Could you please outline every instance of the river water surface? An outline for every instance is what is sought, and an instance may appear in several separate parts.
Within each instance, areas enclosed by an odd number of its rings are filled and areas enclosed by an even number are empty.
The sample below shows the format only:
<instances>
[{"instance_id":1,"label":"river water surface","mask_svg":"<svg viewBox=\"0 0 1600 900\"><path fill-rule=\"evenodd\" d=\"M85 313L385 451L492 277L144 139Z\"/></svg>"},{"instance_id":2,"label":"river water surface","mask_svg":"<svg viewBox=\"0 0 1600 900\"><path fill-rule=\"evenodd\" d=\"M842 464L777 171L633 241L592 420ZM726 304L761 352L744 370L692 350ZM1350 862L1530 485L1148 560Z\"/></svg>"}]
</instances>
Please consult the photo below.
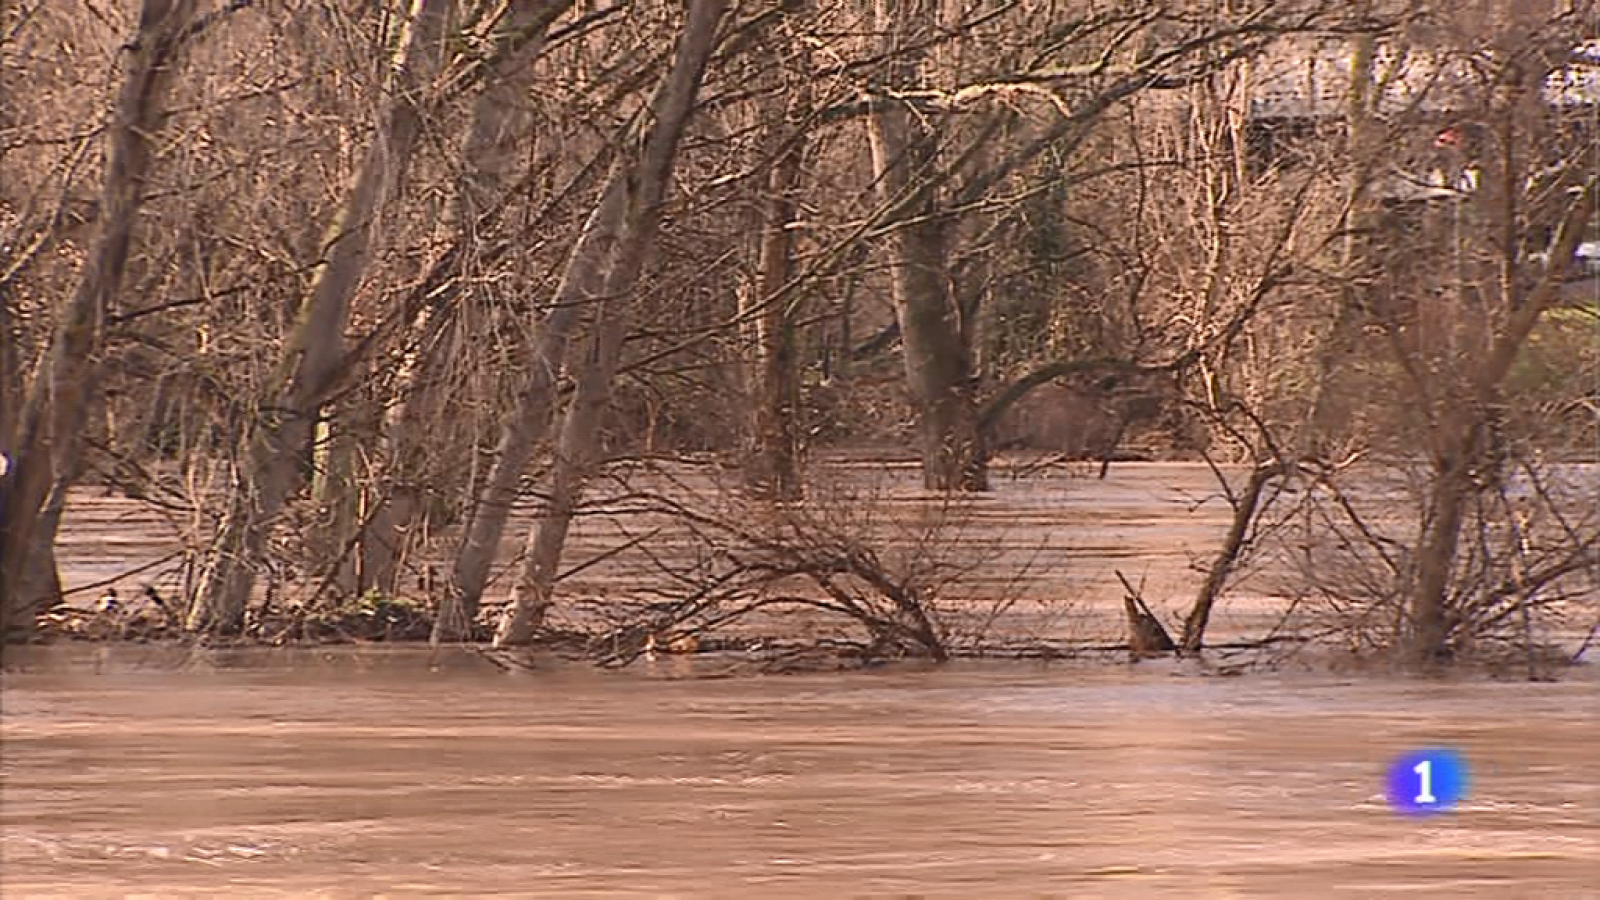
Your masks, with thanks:
<instances>
[{"instance_id":1,"label":"river water surface","mask_svg":"<svg viewBox=\"0 0 1600 900\"><path fill-rule=\"evenodd\" d=\"M1582 669L1562 684L1470 683L1297 675L1210 678L1160 665L1107 668L1017 665L706 680L656 678L557 663L509 676L468 655L438 660L413 650L173 655L174 650L60 647L13 654L3 688L2 892L4 896L305 897L509 895L615 897L1411 897L1600 898L1600 685ZM1382 797L1385 763L1405 749L1441 744L1461 749L1474 773L1466 802L1455 815L1417 821L1391 813Z\"/></svg>"}]
</instances>

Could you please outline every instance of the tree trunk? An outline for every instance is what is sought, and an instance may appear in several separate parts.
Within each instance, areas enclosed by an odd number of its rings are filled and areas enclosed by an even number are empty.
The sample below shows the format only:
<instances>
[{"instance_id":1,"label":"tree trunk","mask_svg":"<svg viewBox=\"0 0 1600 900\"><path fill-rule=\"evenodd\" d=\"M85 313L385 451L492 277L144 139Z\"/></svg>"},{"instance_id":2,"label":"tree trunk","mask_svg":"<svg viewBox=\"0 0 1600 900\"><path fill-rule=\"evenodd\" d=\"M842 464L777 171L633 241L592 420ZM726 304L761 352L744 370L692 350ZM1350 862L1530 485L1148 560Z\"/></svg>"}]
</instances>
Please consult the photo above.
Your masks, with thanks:
<instances>
[{"instance_id":1,"label":"tree trunk","mask_svg":"<svg viewBox=\"0 0 1600 900\"><path fill-rule=\"evenodd\" d=\"M1466 373L1466 397L1446 400L1431 435L1434 471L1418 549L1417 570L1410 601L1409 658L1424 668L1449 658L1453 621L1459 612L1451 607L1450 589L1463 524L1471 501L1481 490L1494 453L1493 418L1504 405L1500 391L1538 321L1559 299L1561 286L1595 210L1600 181L1591 168L1573 164L1564 191L1549 191L1544 202L1566 203L1548 208L1555 234L1537 279L1525 279L1518 270L1529 264L1519 256L1526 226L1537 208L1521 208L1530 197L1526 162L1515 153L1519 139L1537 141L1537 133L1519 134L1519 119L1538 107L1544 75L1517 66L1503 88L1504 104L1497 111L1501 124L1499 170L1484 189L1485 226L1499 250L1498 306L1508 317L1494 335L1487 354ZM1418 369L1429 361L1410 361Z\"/></svg>"},{"instance_id":2,"label":"tree trunk","mask_svg":"<svg viewBox=\"0 0 1600 900\"><path fill-rule=\"evenodd\" d=\"M358 555L345 552L348 539L362 523L362 485L365 481L361 470L365 455L362 451L363 436L371 431L379 414L359 397L354 397L335 412L327 410L314 427L311 499L316 513L311 532L312 549L308 568L318 573L318 581L330 574L335 593L345 596L357 595L366 588Z\"/></svg>"},{"instance_id":3,"label":"tree trunk","mask_svg":"<svg viewBox=\"0 0 1600 900\"><path fill-rule=\"evenodd\" d=\"M160 129L176 65L175 58L194 16L193 0L143 0L136 39L129 46L128 65L107 136L107 155L97 235L72 298L59 319L51 348L34 381L17 424L18 431L6 472L0 476L0 635L8 634L16 624L31 624L35 611L22 594L30 559L40 541L53 545L54 525L41 517L52 491L63 491L78 461L81 434L98 384L104 318L122 282L151 156L151 142Z\"/></svg>"},{"instance_id":4,"label":"tree trunk","mask_svg":"<svg viewBox=\"0 0 1600 900\"><path fill-rule=\"evenodd\" d=\"M1233 513L1229 531L1219 552L1209 569L1207 577L1185 622L1181 648L1184 655L1197 655L1202 649L1206 630L1212 610L1243 549L1266 486L1283 472L1282 465L1275 463L1259 464L1253 469L1243 492L1232 499Z\"/></svg>"},{"instance_id":5,"label":"tree trunk","mask_svg":"<svg viewBox=\"0 0 1600 900\"><path fill-rule=\"evenodd\" d=\"M800 499L803 488L800 472L799 374L797 368L796 301L782 293L792 277L793 232L790 226L797 213L796 191L799 183L804 142L796 139L773 164L768 174L768 191L761 228L757 301L755 363L752 374L754 400L749 428L751 449L747 463L747 483L757 494L779 502ZM775 116L780 124L769 131L773 142L785 140L782 116ZM809 98L802 85L792 107L803 110Z\"/></svg>"},{"instance_id":6,"label":"tree trunk","mask_svg":"<svg viewBox=\"0 0 1600 900\"><path fill-rule=\"evenodd\" d=\"M1301 450L1311 456L1323 452L1322 444L1338 436L1335 428L1347 418L1340 404L1346 400L1335 395L1333 388L1335 377L1355 347L1363 324L1363 311L1373 290L1369 274L1373 260L1370 244L1375 215L1369 189L1373 173L1379 164L1375 112L1375 82L1373 70L1377 39L1370 32L1353 35L1348 92L1345 99L1346 159L1346 231L1343 253L1344 276L1331 328L1317 354L1317 375L1312 387L1306 422L1300 435ZM1363 0L1356 12L1364 14L1370 11L1370 4Z\"/></svg>"},{"instance_id":7,"label":"tree trunk","mask_svg":"<svg viewBox=\"0 0 1600 900\"><path fill-rule=\"evenodd\" d=\"M497 627L494 642L497 647L526 644L541 625L551 601L567 534L585 484L598 455L599 428L608 405L625 330L623 310L616 310L596 329L591 355L579 376L576 389L565 414L552 469L545 508L527 536L522 568L510 591L508 604Z\"/></svg>"},{"instance_id":8,"label":"tree trunk","mask_svg":"<svg viewBox=\"0 0 1600 900\"><path fill-rule=\"evenodd\" d=\"M4 496L4 488L14 448L23 396L22 367L16 353L20 338L14 326L9 281L0 280L0 501Z\"/></svg>"},{"instance_id":9,"label":"tree trunk","mask_svg":"<svg viewBox=\"0 0 1600 900\"><path fill-rule=\"evenodd\" d=\"M1417 563L1416 585L1411 600L1409 645L1411 661L1416 665L1428 667L1448 660L1450 645L1450 586L1466 504L1474 492L1473 473L1479 453L1478 442L1470 438L1460 445L1456 452L1439 461L1429 491L1429 501L1423 523Z\"/></svg>"},{"instance_id":10,"label":"tree trunk","mask_svg":"<svg viewBox=\"0 0 1600 900\"><path fill-rule=\"evenodd\" d=\"M19 608L32 611L36 614L62 602L63 592L54 544L65 504L66 487L73 479L59 479L39 517L33 536L33 553L24 562L22 575L17 591L20 599ZM26 641L32 638L36 629L36 615L24 615L11 622L10 632L3 637L7 640Z\"/></svg>"},{"instance_id":11,"label":"tree trunk","mask_svg":"<svg viewBox=\"0 0 1600 900\"><path fill-rule=\"evenodd\" d=\"M545 436L552 416L557 378L564 366L571 331L581 310L603 295L603 263L617 239L619 226L630 202L631 186L624 167L617 165L571 252L548 314L543 319L533 351L534 359L512 411L503 424L492 468L472 510L457 552L451 582L442 596L432 635L433 642L461 639L470 630L526 466L538 442Z\"/></svg>"},{"instance_id":12,"label":"tree trunk","mask_svg":"<svg viewBox=\"0 0 1600 900\"><path fill-rule=\"evenodd\" d=\"M660 212L675 164L679 142L691 114L716 40L718 27L728 5L727 0L691 0L672 67L653 98L641 158L624 162L613 178L634 183L618 240L600 263L605 272L602 296L619 306L596 309L595 353L583 370L563 426L551 477L551 499L528 540L528 551L495 636L496 647L525 644L541 624L549 604L570 521L597 453L600 421L607 405L629 318L620 304L628 302L659 230Z\"/></svg>"},{"instance_id":13,"label":"tree trunk","mask_svg":"<svg viewBox=\"0 0 1600 900\"><path fill-rule=\"evenodd\" d=\"M429 495L455 497L469 493L464 466L442 459L431 427L446 404L442 392L450 356L442 347L448 334L463 327L459 309L442 312L429 307L418 322L424 348L399 379L399 394L384 423L388 469L384 494L361 543L362 564L372 586L389 596L397 593L403 559L419 535ZM533 88L534 61L542 54L549 25L572 6L573 0L513 0L504 26L494 34L495 49L486 73L486 84L474 103L469 129L462 146L461 176L450 229L464 235L501 202L506 182L517 160L515 150L530 120L528 97ZM456 304L471 303L470 297L459 297Z\"/></svg>"},{"instance_id":14,"label":"tree trunk","mask_svg":"<svg viewBox=\"0 0 1600 900\"><path fill-rule=\"evenodd\" d=\"M937 136L907 106L891 97L879 97L879 107L870 118L870 136L875 178L882 204L890 210L885 221L895 224L890 246L891 290L901 333L908 387L920 419L924 482L930 490L986 490L988 452L978 420L970 349L963 344L961 318L946 269L945 225L937 216L935 190L930 182L936 161ZM879 8L879 29L887 34L886 52L897 54L889 78L891 90L915 90L918 86L918 53L910 48L935 12L922 0L885 0Z\"/></svg>"},{"instance_id":15,"label":"tree trunk","mask_svg":"<svg viewBox=\"0 0 1600 900\"><path fill-rule=\"evenodd\" d=\"M328 233L326 263L320 268L285 349L275 395L265 404L270 410L251 432L243 466L185 622L190 631L236 632L240 628L273 522L303 482L301 455L310 445L323 401L346 363L343 338L351 299L365 272L371 253L373 223L404 175L422 126L421 94L437 69L454 0L413 0L407 26L390 75L389 105L380 118L378 133Z\"/></svg>"},{"instance_id":16,"label":"tree trunk","mask_svg":"<svg viewBox=\"0 0 1600 900\"><path fill-rule=\"evenodd\" d=\"M19 591L10 585L9 569L4 552L5 530L4 523L11 514L7 499L10 492L11 476L14 472L13 454L23 397L22 370L16 351L20 339L14 328L9 281L0 281L0 648L13 639L23 641L31 637L35 623L35 616L25 611L35 609L26 591ZM12 608L20 611L14 618L11 614Z\"/></svg>"},{"instance_id":17,"label":"tree trunk","mask_svg":"<svg viewBox=\"0 0 1600 900\"><path fill-rule=\"evenodd\" d=\"M1409 656L1412 662L1425 668L1449 658L1451 630L1450 588L1460 535L1469 502L1478 491L1477 473L1488 454L1491 411L1500 406L1498 392L1539 318L1557 301L1564 271L1570 265L1597 198L1597 179L1591 178L1570 202L1537 286L1520 300L1507 297L1506 308L1513 312L1481 365L1473 370L1471 403L1442 418L1437 436L1433 476L1419 543L1416 577L1410 599Z\"/></svg>"}]
</instances>

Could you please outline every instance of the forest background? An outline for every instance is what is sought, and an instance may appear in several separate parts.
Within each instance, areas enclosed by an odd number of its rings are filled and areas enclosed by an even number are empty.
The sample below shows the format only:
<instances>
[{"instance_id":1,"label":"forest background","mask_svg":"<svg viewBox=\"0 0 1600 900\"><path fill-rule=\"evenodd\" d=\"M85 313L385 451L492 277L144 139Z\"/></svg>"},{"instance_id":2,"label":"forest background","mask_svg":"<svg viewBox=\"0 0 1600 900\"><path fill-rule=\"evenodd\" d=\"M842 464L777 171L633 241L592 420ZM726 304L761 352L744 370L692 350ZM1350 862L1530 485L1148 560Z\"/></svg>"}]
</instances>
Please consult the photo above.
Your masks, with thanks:
<instances>
[{"instance_id":1,"label":"forest background","mask_svg":"<svg viewBox=\"0 0 1600 900\"><path fill-rule=\"evenodd\" d=\"M1054 462L1159 458L1209 462L1232 523L1205 564L1176 645L1199 653L1212 609L1251 560L1275 554L1285 603L1352 645L1430 665L1488 645L1534 650L1533 616L1583 630L1600 603L1600 407L1600 235L1597 231L1600 16L1592 2L1483 0L968 0L594 2L571 0L4 1L0 18L0 613L7 639L26 639L63 601L54 550L67 507L91 485L160 509L184 535L158 624L175 633L299 633L342 616L411 617L438 642L480 638L511 647L550 633L563 575L601 560L564 560L574 519L596 511L675 529L675 556L649 556L655 525L622 535L601 556L645 552L649 601L619 597L587 646L634 653L787 609L834 616L858 626L866 654L951 655L962 618L1008 611L1016 581L958 614L941 599L975 570L954 537L998 475L1031 478ZM924 493L907 541L885 539L872 488L839 477L847 460L888 460L914 453ZM1130 582L1129 617L1136 627L1149 608ZM533 504L522 535L512 509Z\"/></svg>"}]
</instances>

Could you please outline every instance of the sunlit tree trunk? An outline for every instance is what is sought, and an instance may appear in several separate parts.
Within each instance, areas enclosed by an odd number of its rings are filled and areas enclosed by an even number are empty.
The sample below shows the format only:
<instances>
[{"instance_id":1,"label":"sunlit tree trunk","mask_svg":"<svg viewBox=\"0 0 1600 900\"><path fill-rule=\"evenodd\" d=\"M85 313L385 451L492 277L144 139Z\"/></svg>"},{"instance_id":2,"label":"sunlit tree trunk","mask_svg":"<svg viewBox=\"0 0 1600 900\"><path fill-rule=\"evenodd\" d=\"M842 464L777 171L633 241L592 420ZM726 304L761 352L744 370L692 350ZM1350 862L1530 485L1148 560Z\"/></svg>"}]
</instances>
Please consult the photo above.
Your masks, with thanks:
<instances>
[{"instance_id":1,"label":"sunlit tree trunk","mask_svg":"<svg viewBox=\"0 0 1600 900\"><path fill-rule=\"evenodd\" d=\"M370 458L368 451L379 414L376 405L359 396L335 409L325 408L315 425L312 443L311 496L315 512L315 522L311 530L311 569L330 576L330 583L339 594L350 595L365 589L360 556L349 552L348 539L362 520L363 485ZM363 361L351 379L352 383L364 378L369 368Z\"/></svg>"},{"instance_id":2,"label":"sunlit tree trunk","mask_svg":"<svg viewBox=\"0 0 1600 900\"><path fill-rule=\"evenodd\" d=\"M1212 611L1221 596L1229 575L1233 572L1248 539L1251 525L1255 522L1264 493L1271 480L1281 476L1284 467L1276 463L1266 463L1253 469L1242 491L1229 497L1232 508L1230 526L1219 551L1211 563L1205 579L1195 601L1186 617L1180 647L1183 654L1193 656L1201 652Z\"/></svg>"},{"instance_id":3,"label":"sunlit tree trunk","mask_svg":"<svg viewBox=\"0 0 1600 900\"><path fill-rule=\"evenodd\" d=\"M635 160L619 159L570 253L561 280L535 341L532 364L511 413L504 422L491 471L478 497L455 559L451 582L439 609L432 640L454 640L467 633L476 613L524 471L538 443L549 430L555 406L556 379L565 364L568 343L581 312L603 295L608 265L630 209L637 208L633 198L636 186L630 172Z\"/></svg>"},{"instance_id":4,"label":"sunlit tree trunk","mask_svg":"<svg viewBox=\"0 0 1600 900\"><path fill-rule=\"evenodd\" d=\"M421 95L438 67L454 0L414 0L391 72L388 99L373 141L325 241L326 262L319 270L288 341L274 389L249 437L244 458L186 620L188 630L233 633L240 628L274 520L303 483L303 456L311 443L324 400L346 364L344 338L350 304L371 256L374 222L404 174L422 127Z\"/></svg>"},{"instance_id":5,"label":"sunlit tree trunk","mask_svg":"<svg viewBox=\"0 0 1600 900\"><path fill-rule=\"evenodd\" d=\"M417 536L429 508L426 497L459 496L468 488L462 467L440 457L440 448L428 439L446 403L442 393L451 356L443 349L450 331L463 327L458 310L438 311L429 306L417 326L424 336L418 358L409 362L401 377L398 400L390 407L384 425L388 467L386 491L361 543L362 564L371 585L389 596L397 592L401 562ZM516 159L513 151L526 132L530 118L528 98L534 87L534 62L543 51L549 25L572 6L573 0L514 0L497 34L486 85L474 102L470 126L462 148L461 175L451 226L458 234L467 232L500 201ZM463 296L457 304L472 302Z\"/></svg>"},{"instance_id":6,"label":"sunlit tree trunk","mask_svg":"<svg viewBox=\"0 0 1600 900\"><path fill-rule=\"evenodd\" d=\"M627 178L616 174L608 182L568 256L564 272L549 311L541 322L532 352L532 364L511 411L503 423L490 472L477 498L457 551L450 583L441 599L432 638L435 642L458 639L470 631L526 465L539 441L546 435L553 412L558 377L565 364L568 344L581 309L601 296L604 260L617 239L621 221L629 203L630 185Z\"/></svg>"},{"instance_id":7,"label":"sunlit tree trunk","mask_svg":"<svg viewBox=\"0 0 1600 900\"><path fill-rule=\"evenodd\" d=\"M961 317L947 269L946 223L936 215L936 192L932 184L938 140L926 121L893 96L879 97L869 123L875 182L893 228L889 246L892 295L900 327L908 388L919 415L925 487L934 490L984 490L987 486L987 450L979 424L969 348L963 344ZM929 0L885 0L876 7L886 52L894 54L887 83L891 91L917 89L921 52L911 48L932 22L937 10Z\"/></svg>"},{"instance_id":8,"label":"sunlit tree trunk","mask_svg":"<svg viewBox=\"0 0 1600 900\"><path fill-rule=\"evenodd\" d=\"M495 646L512 646L526 643L541 625L552 596L571 521L597 454L598 433L608 403L624 334L623 311L607 304L608 320L596 323L577 381L576 388L563 417L543 508L527 536L523 561L495 634Z\"/></svg>"},{"instance_id":9,"label":"sunlit tree trunk","mask_svg":"<svg viewBox=\"0 0 1600 900\"><path fill-rule=\"evenodd\" d=\"M659 230L660 212L671 179L680 140L692 112L716 39L719 25L728 5L726 0L690 0L673 64L650 104L650 116L641 124L647 129L638 159L623 159L612 179L633 183L622 219L619 238L600 263L606 304L596 309L592 353L578 376L577 387L563 423L552 471L550 500L529 536L528 550L496 634L497 647L525 643L541 623L551 597L570 522L584 484L597 456L600 421L608 404L628 319L625 305L633 300L631 296Z\"/></svg>"},{"instance_id":10,"label":"sunlit tree trunk","mask_svg":"<svg viewBox=\"0 0 1600 900\"><path fill-rule=\"evenodd\" d=\"M121 284L133 242L134 229L151 160L151 144L160 130L176 67L175 56L194 18L193 0L144 0L140 8L138 33L127 49L127 67L107 136L107 154L97 234L72 297L60 314L51 348L42 363L17 422L16 441L8 448L11 462L0 479L0 637L31 631L35 611L19 589L30 579L30 560L38 560L35 547L52 545L59 513L44 515L53 490L60 495L78 464L83 429L98 385L104 318ZM51 560L49 578L56 577Z\"/></svg>"},{"instance_id":11,"label":"sunlit tree trunk","mask_svg":"<svg viewBox=\"0 0 1600 900\"><path fill-rule=\"evenodd\" d=\"M769 133L771 143L790 140L767 174L767 196L763 202L757 278L754 355L750 381L753 402L749 427L750 450L747 461L747 483L760 495L779 501L797 500L802 493L800 399L796 323L798 306L796 296L783 292L793 276L794 223L805 141L786 133L795 117L783 114L790 110L804 111L810 96L802 83L787 104L776 102L768 112L775 119Z\"/></svg>"}]
</instances>

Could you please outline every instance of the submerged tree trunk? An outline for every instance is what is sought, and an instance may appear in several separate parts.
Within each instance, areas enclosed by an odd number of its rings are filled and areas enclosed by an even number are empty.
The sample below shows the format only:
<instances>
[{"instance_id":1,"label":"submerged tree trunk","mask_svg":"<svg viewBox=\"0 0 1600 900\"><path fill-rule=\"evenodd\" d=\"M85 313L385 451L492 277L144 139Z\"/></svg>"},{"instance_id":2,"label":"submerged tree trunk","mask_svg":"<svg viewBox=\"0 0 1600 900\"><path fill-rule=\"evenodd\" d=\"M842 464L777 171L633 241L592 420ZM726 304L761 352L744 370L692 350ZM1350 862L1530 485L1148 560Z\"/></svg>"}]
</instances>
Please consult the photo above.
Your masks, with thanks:
<instances>
[{"instance_id":1,"label":"submerged tree trunk","mask_svg":"<svg viewBox=\"0 0 1600 900\"><path fill-rule=\"evenodd\" d=\"M184 625L190 630L229 633L239 630L274 521L303 482L303 454L311 444L323 401L346 363L343 339L350 303L370 261L373 223L403 176L422 127L421 95L437 69L454 0L414 0L390 77L388 105L380 118L378 132L327 236L326 263L320 268L285 349L273 396L252 431L239 474Z\"/></svg>"},{"instance_id":2,"label":"submerged tree trunk","mask_svg":"<svg viewBox=\"0 0 1600 900\"><path fill-rule=\"evenodd\" d=\"M651 103L647 134L638 160L625 160L613 177L633 183L618 240L600 263L605 272L602 295L609 302L596 310L594 352L579 376L578 385L564 421L551 476L551 497L528 540L528 551L495 637L497 647L526 643L541 623L550 601L571 518L598 451L600 423L608 402L629 318L625 309L659 231L660 210L669 186L681 138L691 114L716 41L718 27L728 5L727 0L691 0L673 64Z\"/></svg>"},{"instance_id":3,"label":"submerged tree trunk","mask_svg":"<svg viewBox=\"0 0 1600 900\"><path fill-rule=\"evenodd\" d=\"M970 350L964 343L961 316L946 267L945 225L937 215L935 191L932 182L937 153L937 135L902 102L892 97L879 97L878 108L869 119L875 182L894 229L889 244L892 295L900 328L909 391L919 415L925 487L934 490L986 490L988 454L977 411ZM920 53L912 48L936 11L926 0L886 0L879 8L878 28L889 36L886 51L898 55L891 65L890 90L916 90Z\"/></svg>"},{"instance_id":4,"label":"submerged tree trunk","mask_svg":"<svg viewBox=\"0 0 1600 900\"><path fill-rule=\"evenodd\" d=\"M1563 275L1573 258L1597 199L1597 181L1592 175L1572 200L1558 228L1538 284L1524 297L1507 303L1510 319L1498 334L1483 365L1473 368L1471 400L1452 415L1443 417L1435 438L1434 471L1419 543L1416 577L1409 601L1410 624L1409 655L1413 663L1427 667L1449 657L1453 625L1450 592L1459 541L1469 503L1480 490L1493 453L1492 419L1499 404L1499 391L1540 317L1558 300ZM1515 288L1507 281L1507 293L1515 295Z\"/></svg>"},{"instance_id":5,"label":"submerged tree trunk","mask_svg":"<svg viewBox=\"0 0 1600 900\"><path fill-rule=\"evenodd\" d=\"M543 509L527 536L522 565L493 638L496 647L524 645L541 626L551 600L570 524L597 456L601 421L608 406L625 330L622 310L615 310L605 322L597 324L591 347L563 420Z\"/></svg>"},{"instance_id":6,"label":"submerged tree trunk","mask_svg":"<svg viewBox=\"0 0 1600 900\"><path fill-rule=\"evenodd\" d=\"M349 538L363 520L363 483L367 481L364 469L369 461L365 448L368 436L374 432L378 415L375 405L355 398L333 409L326 410L314 427L311 499L314 511L308 568L318 573L318 583L325 577L340 595L358 594L367 587L359 556L349 552ZM364 378L365 366L352 380Z\"/></svg>"},{"instance_id":7,"label":"submerged tree trunk","mask_svg":"<svg viewBox=\"0 0 1600 900\"><path fill-rule=\"evenodd\" d=\"M1502 390L1540 318L1559 301L1563 282L1595 213L1598 199L1593 153L1571 158L1544 172L1535 174L1529 160L1547 136L1536 119L1547 74L1520 62L1504 69L1492 111L1498 129L1496 158L1486 162L1481 200L1487 244L1493 248L1495 304L1505 317L1482 357L1460 359L1458 366L1446 366L1424 357L1398 360L1411 371L1456 371L1457 382L1433 392L1442 398L1428 416L1433 469L1417 552L1416 572L1409 601L1409 658L1424 668L1449 658L1460 614L1451 593L1463 527L1475 497L1500 481L1496 425L1505 405ZM1542 231L1537 222L1548 227L1553 238L1544 249L1542 265L1526 259L1532 235ZM1507 46L1526 50L1531 35L1510 21L1498 27ZM1391 342L1401 354L1412 352L1397 334ZM1541 176L1553 176L1550 183L1535 191Z\"/></svg>"},{"instance_id":8,"label":"submerged tree trunk","mask_svg":"<svg viewBox=\"0 0 1600 900\"><path fill-rule=\"evenodd\" d=\"M802 495L799 407L800 389L797 365L796 302L783 293L792 276L794 235L791 225L797 213L796 192L799 184L804 143L796 138L773 164L767 179L768 196L763 209L756 295L759 311L755 318L755 356L751 374L753 401L749 426L750 452L747 461L747 483L756 493L776 501L793 501ZM770 130L773 141L786 140L781 116L779 125ZM804 109L807 93L802 85L792 107Z\"/></svg>"},{"instance_id":9,"label":"submerged tree trunk","mask_svg":"<svg viewBox=\"0 0 1600 900\"><path fill-rule=\"evenodd\" d=\"M1479 453L1476 440L1470 437L1438 462L1429 491L1429 501L1424 517L1418 555L1415 590L1411 599L1409 640L1412 662L1426 666L1445 661L1449 654L1451 630L1450 615L1450 588L1466 506L1474 493L1473 473Z\"/></svg>"},{"instance_id":10,"label":"submerged tree trunk","mask_svg":"<svg viewBox=\"0 0 1600 900\"><path fill-rule=\"evenodd\" d=\"M151 143L160 130L176 65L175 58L194 17L193 0L143 0L136 38L128 47L128 65L107 136L107 162L101 193L98 237L92 246L73 296L61 314L48 356L44 359L17 422L18 432L5 473L0 475L0 641L17 626L30 631L35 610L25 596L31 559L40 543L53 544L57 515L45 516L51 492L63 492L80 456L81 436L98 383L104 318L121 284L132 245L133 232L151 159Z\"/></svg>"},{"instance_id":11,"label":"submerged tree trunk","mask_svg":"<svg viewBox=\"0 0 1600 900\"><path fill-rule=\"evenodd\" d=\"M557 379L564 366L571 333L581 310L602 295L603 263L617 239L620 223L629 205L631 186L624 169L614 171L568 257L563 276L534 344L532 364L512 410L503 423L491 470L475 503L456 554L451 580L442 597L432 633L433 642L459 639L469 633L526 466L548 428L554 406Z\"/></svg>"},{"instance_id":12,"label":"submerged tree trunk","mask_svg":"<svg viewBox=\"0 0 1600 900\"><path fill-rule=\"evenodd\" d=\"M1209 567L1207 577L1185 621L1181 645L1184 655L1197 655L1202 649L1211 613L1245 546L1265 489L1271 480L1282 474L1283 466L1277 463L1258 464L1252 471L1244 489L1237 497L1229 496L1233 511L1230 527L1216 558Z\"/></svg>"},{"instance_id":13,"label":"submerged tree trunk","mask_svg":"<svg viewBox=\"0 0 1600 900\"><path fill-rule=\"evenodd\" d=\"M643 163L625 158L617 160L600 197L569 255L560 284L541 326L526 382L504 424L489 477L478 498L456 558L451 584L443 598L435 624L432 641L456 640L467 634L475 617L524 470L536 446L549 429L555 406L556 380L564 365L570 336L579 316L607 293L606 287L627 219L641 208L634 195L651 187L644 179L651 154L661 149L656 142L670 121L661 106L671 95L671 75L651 104L656 116ZM698 3L690 7L691 21L702 9ZM677 132L673 130L671 152L675 156Z\"/></svg>"},{"instance_id":14,"label":"submerged tree trunk","mask_svg":"<svg viewBox=\"0 0 1600 900\"><path fill-rule=\"evenodd\" d=\"M446 401L442 393L451 356L443 350L444 337L461 326L459 309L442 311L429 307L417 327L425 336L417 359L409 361L400 378L399 396L389 410L384 423L387 460L386 489L361 541L361 562L371 585L386 595L397 593L403 559L416 540L430 508L429 497L460 496L468 491L463 467L441 459L429 426L437 421ZM514 151L530 120L528 96L533 88L534 61L542 54L549 25L572 6L573 0L513 0L504 26L496 32L494 57L486 72L487 83L474 102L470 125L462 147L461 176L450 228L458 234L468 234L485 214L498 205L516 158ZM458 306L471 300L460 296Z\"/></svg>"},{"instance_id":15,"label":"submerged tree trunk","mask_svg":"<svg viewBox=\"0 0 1600 900\"><path fill-rule=\"evenodd\" d=\"M66 490L72 479L59 479L39 517L33 536L32 555L24 561L21 579L17 590L21 608L37 613L62 602L63 592L54 544L65 505ZM34 633L36 622L34 615L21 617L12 624L11 636L18 639L26 639Z\"/></svg>"}]
</instances>

